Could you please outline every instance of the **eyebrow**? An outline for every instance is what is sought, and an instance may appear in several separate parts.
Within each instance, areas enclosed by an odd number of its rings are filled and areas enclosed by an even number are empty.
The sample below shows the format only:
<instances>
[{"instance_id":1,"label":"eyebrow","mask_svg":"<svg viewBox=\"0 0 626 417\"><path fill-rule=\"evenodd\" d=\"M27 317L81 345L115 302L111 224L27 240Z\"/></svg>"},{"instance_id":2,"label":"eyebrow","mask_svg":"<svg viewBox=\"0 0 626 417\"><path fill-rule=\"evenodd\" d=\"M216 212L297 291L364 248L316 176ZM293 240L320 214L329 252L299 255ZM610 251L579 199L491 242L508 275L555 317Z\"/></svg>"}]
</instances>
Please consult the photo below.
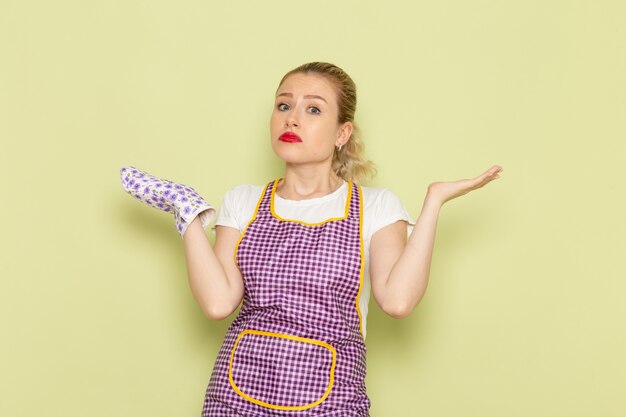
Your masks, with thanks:
<instances>
[{"instance_id":1,"label":"eyebrow","mask_svg":"<svg viewBox=\"0 0 626 417\"><path fill-rule=\"evenodd\" d=\"M321 96L317 95L305 95L304 98L309 99L318 99L324 101L326 104L327 102L328 101ZM293 98L293 94L289 93L280 93L282 94L278 94L276 97L286 96L287 97Z\"/></svg>"}]
</instances>

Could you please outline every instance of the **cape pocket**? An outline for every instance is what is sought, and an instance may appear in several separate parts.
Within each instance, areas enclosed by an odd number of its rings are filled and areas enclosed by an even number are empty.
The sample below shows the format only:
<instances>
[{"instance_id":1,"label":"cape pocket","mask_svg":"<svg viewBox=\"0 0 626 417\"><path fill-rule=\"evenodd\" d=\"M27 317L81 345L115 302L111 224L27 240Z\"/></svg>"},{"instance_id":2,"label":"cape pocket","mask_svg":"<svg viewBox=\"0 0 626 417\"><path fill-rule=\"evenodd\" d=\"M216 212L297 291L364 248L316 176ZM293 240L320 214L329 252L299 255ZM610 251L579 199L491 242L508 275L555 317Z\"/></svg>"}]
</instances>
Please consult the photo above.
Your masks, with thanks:
<instances>
[{"instance_id":1,"label":"cape pocket","mask_svg":"<svg viewBox=\"0 0 626 417\"><path fill-rule=\"evenodd\" d=\"M232 349L229 368L229 378L231 386L241 396L247 400L264 407L282 410L302 410L314 407L324 401L329 395L333 385L336 360L336 350L330 345L321 341L286 334L266 332L257 330L245 330L238 337Z\"/></svg>"}]
</instances>

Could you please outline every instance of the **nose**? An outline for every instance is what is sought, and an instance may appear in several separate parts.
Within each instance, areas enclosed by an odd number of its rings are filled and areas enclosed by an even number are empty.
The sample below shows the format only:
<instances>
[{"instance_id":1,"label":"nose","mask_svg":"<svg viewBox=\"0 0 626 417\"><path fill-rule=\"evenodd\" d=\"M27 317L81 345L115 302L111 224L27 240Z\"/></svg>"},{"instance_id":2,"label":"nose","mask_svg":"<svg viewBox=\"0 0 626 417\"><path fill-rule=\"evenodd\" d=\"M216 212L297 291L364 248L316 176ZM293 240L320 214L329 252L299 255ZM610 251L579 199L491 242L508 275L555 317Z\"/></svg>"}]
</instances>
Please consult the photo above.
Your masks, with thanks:
<instances>
[{"instance_id":1,"label":"nose","mask_svg":"<svg viewBox=\"0 0 626 417\"><path fill-rule=\"evenodd\" d=\"M297 127L299 126L299 122L296 116L295 117L295 112L291 111L287 116L285 120L285 126L289 128L290 127Z\"/></svg>"}]
</instances>

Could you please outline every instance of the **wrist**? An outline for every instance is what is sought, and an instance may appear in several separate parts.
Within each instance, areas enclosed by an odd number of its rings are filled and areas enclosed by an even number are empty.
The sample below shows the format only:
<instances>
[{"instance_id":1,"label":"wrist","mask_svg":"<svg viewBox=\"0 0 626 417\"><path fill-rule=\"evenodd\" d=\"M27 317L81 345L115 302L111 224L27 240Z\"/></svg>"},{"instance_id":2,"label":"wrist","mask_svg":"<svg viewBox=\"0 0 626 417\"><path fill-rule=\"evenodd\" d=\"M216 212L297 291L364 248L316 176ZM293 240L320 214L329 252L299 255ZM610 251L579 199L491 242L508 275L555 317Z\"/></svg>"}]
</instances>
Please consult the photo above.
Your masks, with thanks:
<instances>
[{"instance_id":1,"label":"wrist","mask_svg":"<svg viewBox=\"0 0 626 417\"><path fill-rule=\"evenodd\" d=\"M193 239L193 236L198 234L199 233L204 233L204 229L200 220L199 217L196 217L185 227L183 232L181 234L183 240L189 238Z\"/></svg>"},{"instance_id":2,"label":"wrist","mask_svg":"<svg viewBox=\"0 0 626 417\"><path fill-rule=\"evenodd\" d=\"M423 206L425 207L423 208L428 208L436 210L439 211L445 202L440 196L435 193L434 193L429 189L425 197Z\"/></svg>"}]
</instances>

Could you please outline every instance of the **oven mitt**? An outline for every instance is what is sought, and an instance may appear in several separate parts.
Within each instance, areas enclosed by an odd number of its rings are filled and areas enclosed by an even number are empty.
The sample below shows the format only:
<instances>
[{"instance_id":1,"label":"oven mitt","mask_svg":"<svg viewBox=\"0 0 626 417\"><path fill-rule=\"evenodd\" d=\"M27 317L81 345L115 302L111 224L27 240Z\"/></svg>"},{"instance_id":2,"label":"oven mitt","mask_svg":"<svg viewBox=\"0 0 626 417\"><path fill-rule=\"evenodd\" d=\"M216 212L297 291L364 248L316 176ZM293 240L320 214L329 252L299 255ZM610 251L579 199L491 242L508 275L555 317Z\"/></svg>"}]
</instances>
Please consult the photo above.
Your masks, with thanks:
<instances>
[{"instance_id":1,"label":"oven mitt","mask_svg":"<svg viewBox=\"0 0 626 417\"><path fill-rule=\"evenodd\" d=\"M200 217L203 228L207 227L216 217L215 209L196 193L192 187L155 177L134 167L128 166L120 169L121 180L124 190L137 199L163 211L174 213L177 229L180 235L183 236L187 228L196 216Z\"/></svg>"}]
</instances>

